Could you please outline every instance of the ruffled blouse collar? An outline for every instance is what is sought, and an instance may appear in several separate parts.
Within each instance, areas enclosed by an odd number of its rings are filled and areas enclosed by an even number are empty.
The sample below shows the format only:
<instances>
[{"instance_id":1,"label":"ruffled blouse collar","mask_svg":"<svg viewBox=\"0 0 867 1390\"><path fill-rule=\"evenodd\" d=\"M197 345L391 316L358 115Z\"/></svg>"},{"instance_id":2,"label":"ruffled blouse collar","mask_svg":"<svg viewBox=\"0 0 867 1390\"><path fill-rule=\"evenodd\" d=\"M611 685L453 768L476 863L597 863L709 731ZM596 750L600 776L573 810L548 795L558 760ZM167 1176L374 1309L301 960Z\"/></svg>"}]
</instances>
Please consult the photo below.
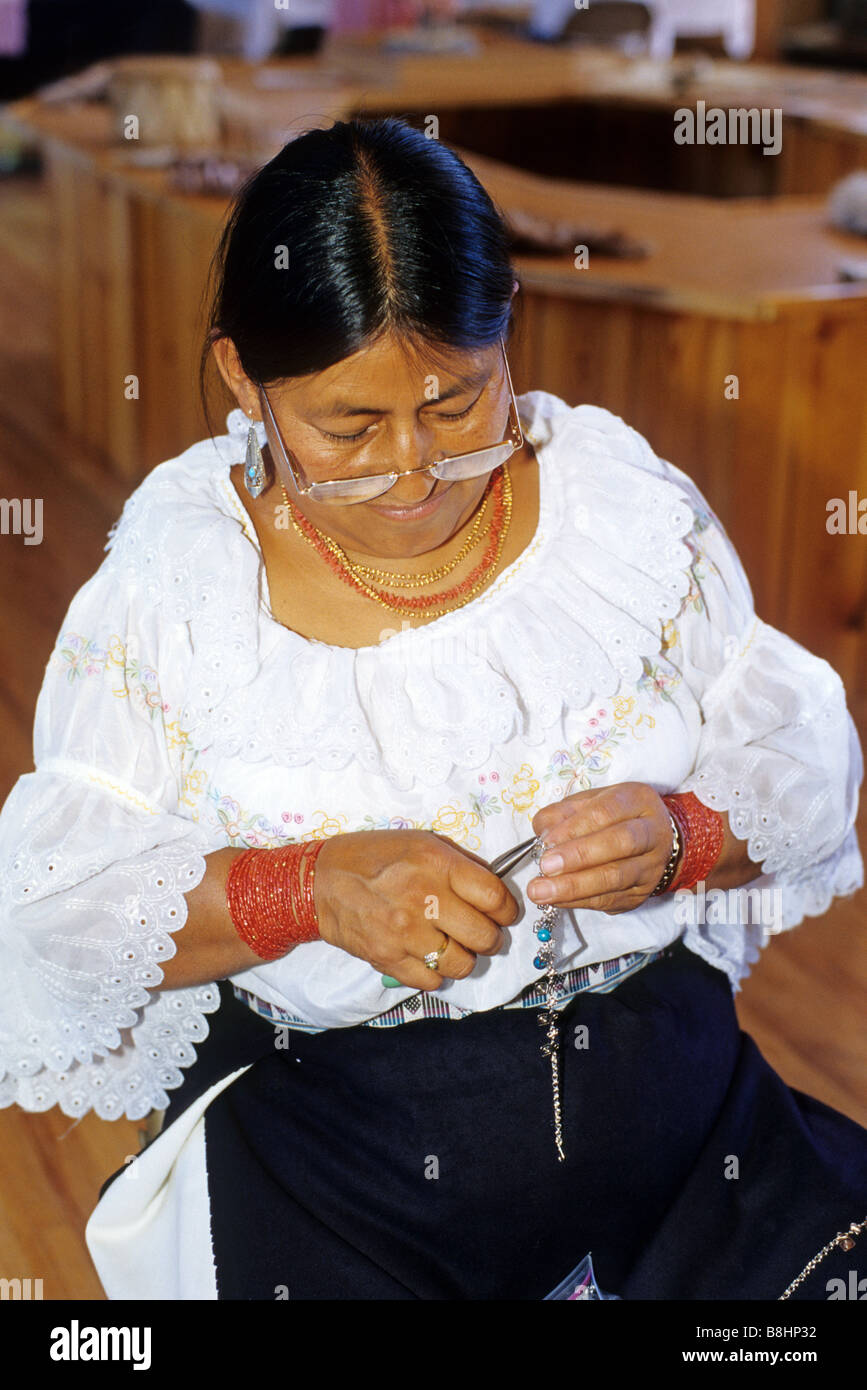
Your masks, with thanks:
<instances>
[{"instance_id":1,"label":"ruffled blouse collar","mask_svg":"<svg viewBox=\"0 0 867 1390\"><path fill-rule=\"evenodd\" d=\"M522 425L537 454L540 472L539 522L531 543L488 589L464 607L419 627L399 629L376 646L343 649L298 635L272 618L259 540L230 480L230 466L243 460L249 422L239 409L227 416L227 435L199 444L153 471L128 501L107 545L109 563L124 571L172 619L189 623L193 656L180 716L196 747L250 761L338 770L355 760L401 787L444 784L453 770L482 767L494 748L518 736L529 745L541 743L566 708L577 711L639 679L644 658L659 655L662 622L676 615L688 586L692 554L683 539L694 525L693 511L680 488L639 435L607 411L587 405L572 409L550 393L536 391L517 398Z\"/></svg>"}]
</instances>

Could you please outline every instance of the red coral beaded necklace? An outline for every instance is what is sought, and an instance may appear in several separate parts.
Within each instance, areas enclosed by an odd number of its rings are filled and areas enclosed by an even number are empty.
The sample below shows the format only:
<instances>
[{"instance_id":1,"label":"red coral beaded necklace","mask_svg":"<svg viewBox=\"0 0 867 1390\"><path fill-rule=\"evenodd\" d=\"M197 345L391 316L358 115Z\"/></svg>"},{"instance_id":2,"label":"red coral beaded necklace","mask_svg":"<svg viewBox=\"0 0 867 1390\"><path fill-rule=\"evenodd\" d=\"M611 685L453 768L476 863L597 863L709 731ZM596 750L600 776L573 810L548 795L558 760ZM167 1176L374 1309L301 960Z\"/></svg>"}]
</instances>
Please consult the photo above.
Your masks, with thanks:
<instances>
[{"instance_id":1,"label":"red coral beaded necklace","mask_svg":"<svg viewBox=\"0 0 867 1390\"><path fill-rule=\"evenodd\" d=\"M494 473L489 484L493 510L486 546L480 561L466 578L449 589L437 593L410 597L378 591L361 576L366 567L354 565L338 543L320 531L293 505L283 484L281 490L294 528L322 557L332 570L342 581L389 610L410 616L438 617L464 606L485 586L500 560L512 516L512 486L508 465L501 465ZM441 570L428 575L412 576L415 588L439 576Z\"/></svg>"}]
</instances>

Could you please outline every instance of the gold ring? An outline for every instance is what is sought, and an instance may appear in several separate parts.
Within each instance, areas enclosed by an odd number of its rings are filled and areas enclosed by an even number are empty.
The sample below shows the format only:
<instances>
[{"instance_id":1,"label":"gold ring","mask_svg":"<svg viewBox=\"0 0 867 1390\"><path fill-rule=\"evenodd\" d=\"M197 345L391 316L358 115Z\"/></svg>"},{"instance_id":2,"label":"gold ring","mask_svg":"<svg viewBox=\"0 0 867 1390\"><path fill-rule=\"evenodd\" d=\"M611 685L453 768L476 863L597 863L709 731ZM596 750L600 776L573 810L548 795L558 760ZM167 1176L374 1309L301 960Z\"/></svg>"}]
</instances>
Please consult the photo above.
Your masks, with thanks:
<instances>
[{"instance_id":1,"label":"gold ring","mask_svg":"<svg viewBox=\"0 0 867 1390\"><path fill-rule=\"evenodd\" d=\"M423 959L426 967L432 970L438 970L440 958L447 948L450 940L447 934L443 933L443 943L437 950L426 953Z\"/></svg>"}]
</instances>

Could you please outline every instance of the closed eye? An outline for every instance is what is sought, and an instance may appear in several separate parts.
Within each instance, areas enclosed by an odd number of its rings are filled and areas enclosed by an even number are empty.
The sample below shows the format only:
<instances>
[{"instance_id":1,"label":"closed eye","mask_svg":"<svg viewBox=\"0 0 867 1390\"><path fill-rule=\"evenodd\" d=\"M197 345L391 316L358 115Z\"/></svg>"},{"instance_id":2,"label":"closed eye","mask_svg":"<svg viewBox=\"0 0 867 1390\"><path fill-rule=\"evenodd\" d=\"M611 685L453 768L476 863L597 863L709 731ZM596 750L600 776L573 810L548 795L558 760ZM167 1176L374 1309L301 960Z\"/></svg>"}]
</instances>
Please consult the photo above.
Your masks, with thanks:
<instances>
[{"instance_id":1,"label":"closed eye","mask_svg":"<svg viewBox=\"0 0 867 1390\"><path fill-rule=\"evenodd\" d=\"M467 408L459 412L438 414L436 418L441 419L454 420L462 418L469 414L476 403L474 400Z\"/></svg>"},{"instance_id":2,"label":"closed eye","mask_svg":"<svg viewBox=\"0 0 867 1390\"><path fill-rule=\"evenodd\" d=\"M321 433L331 440L350 442L360 440L370 427L369 426L356 433L347 435L345 434L336 434L328 431L322 428Z\"/></svg>"},{"instance_id":3,"label":"closed eye","mask_svg":"<svg viewBox=\"0 0 867 1390\"><path fill-rule=\"evenodd\" d=\"M446 420L457 420L465 417L470 413L481 398L484 393L483 387L474 400L462 411L450 413L443 412L436 415L435 418Z\"/></svg>"},{"instance_id":4,"label":"closed eye","mask_svg":"<svg viewBox=\"0 0 867 1390\"><path fill-rule=\"evenodd\" d=\"M354 442L360 440L367 432L370 426L352 434L336 434L322 428L321 432L329 439L339 442ZM440 413L435 416L436 419L449 420L456 420L466 417L471 411L480 398L481 394L462 411L449 413Z\"/></svg>"}]
</instances>

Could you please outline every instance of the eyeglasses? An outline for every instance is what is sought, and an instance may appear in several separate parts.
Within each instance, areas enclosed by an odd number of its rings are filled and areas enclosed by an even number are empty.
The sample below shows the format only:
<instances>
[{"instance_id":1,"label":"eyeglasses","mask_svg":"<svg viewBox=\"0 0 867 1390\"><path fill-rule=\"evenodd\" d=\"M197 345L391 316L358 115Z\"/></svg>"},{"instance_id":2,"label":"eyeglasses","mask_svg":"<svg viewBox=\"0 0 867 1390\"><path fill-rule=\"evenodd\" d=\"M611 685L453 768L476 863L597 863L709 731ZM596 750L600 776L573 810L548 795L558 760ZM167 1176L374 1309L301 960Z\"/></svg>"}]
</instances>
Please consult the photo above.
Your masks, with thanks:
<instances>
[{"instance_id":1,"label":"eyeglasses","mask_svg":"<svg viewBox=\"0 0 867 1390\"><path fill-rule=\"evenodd\" d=\"M260 401L275 434L283 459L298 492L318 502L344 505L369 501L389 491L401 477L428 472L438 479L458 481L489 473L506 461L523 445L524 440L504 344L499 338L510 396L510 417L509 431L505 439L493 445L456 455L447 456L418 468L312 482L305 476L297 459L293 464L276 421L265 388L259 387Z\"/></svg>"}]
</instances>

